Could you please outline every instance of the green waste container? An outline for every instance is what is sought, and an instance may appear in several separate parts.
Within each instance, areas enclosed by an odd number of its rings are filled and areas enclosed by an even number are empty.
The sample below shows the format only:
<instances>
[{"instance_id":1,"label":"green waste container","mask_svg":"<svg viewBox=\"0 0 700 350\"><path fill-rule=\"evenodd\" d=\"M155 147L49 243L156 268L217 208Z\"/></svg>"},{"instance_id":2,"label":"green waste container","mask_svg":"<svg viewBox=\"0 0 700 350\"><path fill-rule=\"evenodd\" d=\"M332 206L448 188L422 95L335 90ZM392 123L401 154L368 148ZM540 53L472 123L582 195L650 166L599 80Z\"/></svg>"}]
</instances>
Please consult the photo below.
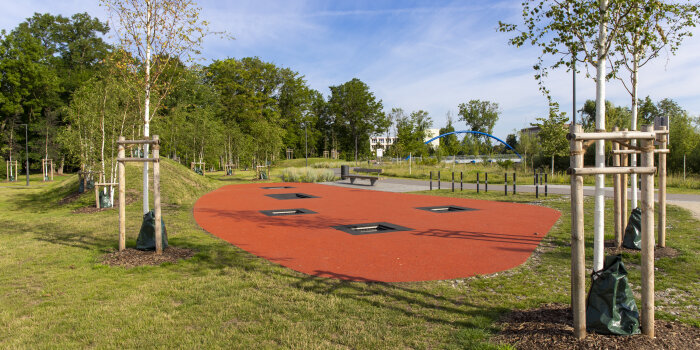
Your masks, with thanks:
<instances>
[{"instance_id":1,"label":"green waste container","mask_svg":"<svg viewBox=\"0 0 700 350\"><path fill-rule=\"evenodd\" d=\"M137 240L137 244L136 248L139 250L155 250L155 215L153 210L152 210L145 214L144 215L142 225ZM162 240L162 246L164 250L168 246L167 235L165 226L162 216L161 218Z\"/></svg>"},{"instance_id":2,"label":"green waste container","mask_svg":"<svg viewBox=\"0 0 700 350\"><path fill-rule=\"evenodd\" d=\"M99 191L99 196L100 208L109 208L113 207L113 203L112 202L109 194L105 194L103 191Z\"/></svg>"},{"instance_id":3,"label":"green waste container","mask_svg":"<svg viewBox=\"0 0 700 350\"><path fill-rule=\"evenodd\" d=\"M630 216L627 227L626 227L624 236L622 246L629 249L641 250L641 210L638 206L637 208L633 209Z\"/></svg>"},{"instance_id":4,"label":"green waste container","mask_svg":"<svg viewBox=\"0 0 700 350\"><path fill-rule=\"evenodd\" d=\"M621 255L606 256L603 270L593 273L593 279L587 300L586 317L586 327L588 331L601 334L618 335L631 335L640 333L639 320L639 313L627 277L627 272L623 265Z\"/></svg>"}]
</instances>

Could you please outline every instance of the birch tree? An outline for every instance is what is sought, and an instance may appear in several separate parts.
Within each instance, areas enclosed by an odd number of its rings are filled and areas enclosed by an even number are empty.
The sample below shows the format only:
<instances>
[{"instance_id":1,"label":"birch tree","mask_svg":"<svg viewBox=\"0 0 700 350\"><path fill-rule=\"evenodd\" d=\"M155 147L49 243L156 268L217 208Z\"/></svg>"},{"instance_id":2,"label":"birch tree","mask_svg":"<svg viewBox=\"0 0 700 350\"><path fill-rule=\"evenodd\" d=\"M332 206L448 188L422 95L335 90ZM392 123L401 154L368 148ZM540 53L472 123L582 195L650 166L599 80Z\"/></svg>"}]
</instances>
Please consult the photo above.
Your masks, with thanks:
<instances>
[{"instance_id":1,"label":"birch tree","mask_svg":"<svg viewBox=\"0 0 700 350\"><path fill-rule=\"evenodd\" d=\"M666 49L668 53L675 54L684 38L693 35L689 28L694 26L700 15L697 4L674 4L659 0L629 0L626 5L629 6L631 15L626 18L625 29L618 38L615 43L614 49L617 55L617 63L612 67L624 67L630 75L624 77L616 75L631 96L631 121L630 130L637 130L638 110L638 89L639 69L658 56ZM637 208L637 174L631 174L631 208ZM632 167L637 165L637 154L632 154L630 159ZM631 144L636 146L636 140L632 140Z\"/></svg>"},{"instance_id":2,"label":"birch tree","mask_svg":"<svg viewBox=\"0 0 700 350\"><path fill-rule=\"evenodd\" d=\"M192 0L101 0L102 5L106 6L111 17L119 23L116 27L122 48L130 52L142 62L141 83L144 89L143 102L143 138L150 138L150 122L155 115L162 101L168 94L173 85L174 75L162 75L174 61L190 62L194 55L199 54L199 49L208 31L208 22L200 20L200 10ZM149 212L148 191L148 163L144 163L143 172L143 213ZM144 146L144 157L148 157L150 147ZM157 97L151 107L152 96Z\"/></svg>"},{"instance_id":3,"label":"birch tree","mask_svg":"<svg viewBox=\"0 0 700 350\"><path fill-rule=\"evenodd\" d=\"M596 69L596 131L605 131L605 85L607 80L614 75L615 69L608 73L606 65L612 46L619 33L625 29L627 17L632 9L623 0L602 1L566 0L554 1L540 0L527 0L523 2L523 25L507 24L499 21L499 30L503 32L517 32L516 36L509 40L510 44L518 47L529 44L542 50L534 67L540 88L551 101L551 97L544 83L548 70L563 67L573 70L576 60L585 63L587 70L589 64ZM603 268L604 212L604 175L596 175L594 223L594 255L593 270L597 271ZM605 142L599 139L596 143L595 162L597 167L605 167ZM555 57L553 62L546 60L551 56Z\"/></svg>"},{"instance_id":4,"label":"birch tree","mask_svg":"<svg viewBox=\"0 0 700 350\"><path fill-rule=\"evenodd\" d=\"M568 131L565 125L567 120L566 114L562 112L560 113L557 106L555 105L550 107L549 118L537 118L538 123L531 125L540 127L540 129L537 135L539 139L544 153L551 157L551 174L554 175L554 160L555 156L563 156L567 154L569 143L566 137Z\"/></svg>"}]
</instances>

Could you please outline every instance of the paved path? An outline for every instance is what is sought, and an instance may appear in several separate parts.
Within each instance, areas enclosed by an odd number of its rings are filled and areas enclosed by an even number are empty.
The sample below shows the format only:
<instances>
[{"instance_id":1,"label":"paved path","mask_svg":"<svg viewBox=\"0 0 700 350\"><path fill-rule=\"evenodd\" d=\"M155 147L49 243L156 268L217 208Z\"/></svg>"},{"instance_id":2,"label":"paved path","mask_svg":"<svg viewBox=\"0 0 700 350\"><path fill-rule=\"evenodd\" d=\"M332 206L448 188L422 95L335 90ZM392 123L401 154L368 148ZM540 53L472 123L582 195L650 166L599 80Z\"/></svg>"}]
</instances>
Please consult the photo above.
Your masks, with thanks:
<instances>
[{"instance_id":1,"label":"paved path","mask_svg":"<svg viewBox=\"0 0 700 350\"><path fill-rule=\"evenodd\" d=\"M349 180L343 180L332 182L326 182L325 184L345 187L369 189L381 191L394 192L405 192L429 190L430 186L429 181L397 178L386 178L376 182L373 187L368 180L357 179L354 184L350 184ZM700 220L700 195L690 194L671 194L667 193L667 203L679 206L689 210ZM559 194L570 194L570 185L548 185L548 193ZM517 192L535 193L535 186L531 185L517 185ZM491 184L488 190L504 192L503 184ZM593 186L584 186L584 195L590 196L594 195L595 190ZM605 187L605 193L606 197L613 198L613 189L610 187ZM476 190L476 184L464 183L464 190ZM451 189L451 181L442 181L441 186L442 189ZM541 196L544 191L544 186L538 186ZM340 169L334 169L336 176L340 177ZM433 181L433 189L437 189L437 181ZM459 183L455 182L455 190L459 191ZM484 190L484 185L482 182L479 189ZM512 190L512 183L508 188L510 194ZM637 198L641 198L641 193L639 190ZM628 199L632 191L628 190ZM655 195L655 200L659 199Z\"/></svg>"}]
</instances>

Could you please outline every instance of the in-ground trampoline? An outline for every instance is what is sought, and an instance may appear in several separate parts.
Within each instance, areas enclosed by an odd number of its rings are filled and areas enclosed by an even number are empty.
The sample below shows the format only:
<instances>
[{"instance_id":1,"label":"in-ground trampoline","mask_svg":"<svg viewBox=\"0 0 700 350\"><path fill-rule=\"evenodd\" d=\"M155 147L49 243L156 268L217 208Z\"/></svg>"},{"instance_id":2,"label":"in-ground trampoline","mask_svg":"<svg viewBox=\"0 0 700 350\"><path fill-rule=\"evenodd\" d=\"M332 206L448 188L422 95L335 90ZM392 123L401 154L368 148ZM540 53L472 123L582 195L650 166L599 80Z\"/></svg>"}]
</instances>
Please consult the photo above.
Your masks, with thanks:
<instances>
[{"instance_id":1,"label":"in-ground trampoline","mask_svg":"<svg viewBox=\"0 0 700 350\"><path fill-rule=\"evenodd\" d=\"M526 261L560 216L558 211L540 206L479 200L384 192L307 183L228 185L201 197L194 206L194 218L203 229L257 256L306 274L347 280L395 282L452 279L497 272L512 268Z\"/></svg>"}]
</instances>

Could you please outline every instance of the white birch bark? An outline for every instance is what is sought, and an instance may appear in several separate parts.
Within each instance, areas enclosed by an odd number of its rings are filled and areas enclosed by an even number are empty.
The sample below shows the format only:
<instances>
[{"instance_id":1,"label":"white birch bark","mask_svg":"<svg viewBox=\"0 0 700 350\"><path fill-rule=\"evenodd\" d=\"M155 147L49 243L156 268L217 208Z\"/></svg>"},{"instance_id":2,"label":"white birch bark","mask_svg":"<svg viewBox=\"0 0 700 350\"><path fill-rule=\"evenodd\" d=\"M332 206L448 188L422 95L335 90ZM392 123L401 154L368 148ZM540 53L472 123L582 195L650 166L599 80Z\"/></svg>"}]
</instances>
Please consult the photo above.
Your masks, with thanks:
<instances>
[{"instance_id":1,"label":"white birch bark","mask_svg":"<svg viewBox=\"0 0 700 350\"><path fill-rule=\"evenodd\" d=\"M637 124L638 112L637 103L638 59L638 55L636 52L633 56L632 83L632 100L631 123L631 130L637 130ZM630 178L631 180L631 190L630 203L632 209L637 208L638 204L638 194L637 196L638 187L637 174L631 174ZM637 154L631 154L630 162L630 166L634 167L637 166ZM631 145L636 146L637 144L637 140L631 140Z\"/></svg>"},{"instance_id":2,"label":"white birch bark","mask_svg":"<svg viewBox=\"0 0 700 350\"><path fill-rule=\"evenodd\" d=\"M605 130L605 98L606 66L607 54L605 51L605 44L607 40L607 31L606 14L608 6L608 0L602 0L600 4L600 9L601 17L599 27L598 50L596 80L596 131ZM604 194L605 177L602 173L595 176L595 197L594 220L594 248L593 271L600 271L603 267L604 249L604 213L605 209ZM605 142L599 139L596 143L596 150L595 161L596 167L605 167Z\"/></svg>"},{"instance_id":3,"label":"white birch bark","mask_svg":"<svg viewBox=\"0 0 700 350\"><path fill-rule=\"evenodd\" d=\"M152 1L146 1L147 10L146 47L145 78L145 93L144 116L144 139L148 139L150 135L150 94L151 86L150 77L151 55L151 47L152 25L151 21ZM146 214L149 210L149 196L148 191L149 187L148 176L149 162L143 162L143 213ZM149 157L149 145L145 144L143 147L145 159Z\"/></svg>"}]
</instances>

